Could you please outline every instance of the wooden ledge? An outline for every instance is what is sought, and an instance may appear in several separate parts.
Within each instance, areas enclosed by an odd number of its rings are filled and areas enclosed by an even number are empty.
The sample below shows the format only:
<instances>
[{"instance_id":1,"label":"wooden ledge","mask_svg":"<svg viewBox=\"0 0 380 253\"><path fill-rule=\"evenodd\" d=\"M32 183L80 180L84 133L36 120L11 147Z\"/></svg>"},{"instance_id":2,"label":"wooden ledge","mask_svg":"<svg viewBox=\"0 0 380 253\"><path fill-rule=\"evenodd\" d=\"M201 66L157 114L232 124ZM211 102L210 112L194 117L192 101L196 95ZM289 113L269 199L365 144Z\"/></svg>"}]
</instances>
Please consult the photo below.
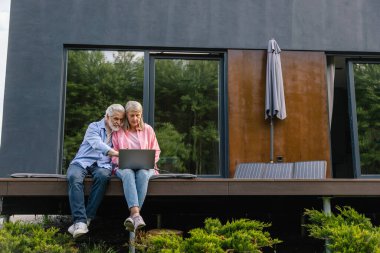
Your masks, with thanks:
<instances>
[{"instance_id":1,"label":"wooden ledge","mask_svg":"<svg viewBox=\"0 0 380 253\"><path fill-rule=\"evenodd\" d=\"M282 180L262 179L258 180L236 179L219 179L198 178L194 179L159 179L151 180L149 184L148 196L380 196L380 179L334 179L312 180ZM63 178L0 178L0 196L7 197L28 196L32 197L43 196L50 196L54 197L67 196L67 180ZM112 178L105 196L123 196L122 186L121 181L117 178ZM85 179L85 192L88 194L93 179Z\"/></svg>"}]
</instances>

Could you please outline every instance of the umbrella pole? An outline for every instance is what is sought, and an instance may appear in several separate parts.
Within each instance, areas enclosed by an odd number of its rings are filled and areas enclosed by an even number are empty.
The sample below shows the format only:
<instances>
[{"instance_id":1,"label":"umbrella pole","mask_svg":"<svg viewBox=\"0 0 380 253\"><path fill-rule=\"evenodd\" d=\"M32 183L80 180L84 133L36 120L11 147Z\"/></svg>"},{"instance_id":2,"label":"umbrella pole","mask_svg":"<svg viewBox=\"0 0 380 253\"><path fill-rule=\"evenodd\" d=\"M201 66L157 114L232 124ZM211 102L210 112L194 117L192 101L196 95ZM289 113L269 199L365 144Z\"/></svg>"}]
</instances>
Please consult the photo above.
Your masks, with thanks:
<instances>
[{"instance_id":1,"label":"umbrella pole","mask_svg":"<svg viewBox=\"0 0 380 253\"><path fill-rule=\"evenodd\" d=\"M273 119L271 116L270 123L270 163L273 163L273 144L274 126Z\"/></svg>"}]
</instances>

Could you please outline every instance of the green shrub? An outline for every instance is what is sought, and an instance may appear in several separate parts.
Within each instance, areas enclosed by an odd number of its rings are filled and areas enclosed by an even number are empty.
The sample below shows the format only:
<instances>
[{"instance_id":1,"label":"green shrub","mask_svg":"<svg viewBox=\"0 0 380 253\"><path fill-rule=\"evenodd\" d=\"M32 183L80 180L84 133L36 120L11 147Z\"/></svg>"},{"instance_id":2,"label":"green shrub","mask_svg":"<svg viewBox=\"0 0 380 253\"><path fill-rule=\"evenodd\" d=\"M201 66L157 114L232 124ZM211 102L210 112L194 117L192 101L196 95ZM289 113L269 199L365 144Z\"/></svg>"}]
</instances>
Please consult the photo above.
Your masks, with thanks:
<instances>
[{"instance_id":1,"label":"green shrub","mask_svg":"<svg viewBox=\"0 0 380 253\"><path fill-rule=\"evenodd\" d=\"M101 242L97 243L84 243L80 245L79 249L79 253L116 253L117 251L112 248L107 246L104 242Z\"/></svg>"},{"instance_id":2,"label":"green shrub","mask_svg":"<svg viewBox=\"0 0 380 253\"><path fill-rule=\"evenodd\" d=\"M271 238L269 233L263 230L268 227L270 227L270 224L254 220L244 219L240 219L231 222L227 222L224 226L222 226L219 232L222 235L226 238L225 243L225 248L230 248L236 250L239 252L245 251L252 252L261 252L260 249L266 247L272 247L273 245L281 242L280 240ZM205 223L207 228L207 222L213 222L213 219L207 219Z\"/></svg>"},{"instance_id":3,"label":"green shrub","mask_svg":"<svg viewBox=\"0 0 380 253\"><path fill-rule=\"evenodd\" d=\"M166 232L162 234L154 235L149 234L142 232L138 232L136 240L133 244L138 252L153 253L181 253L180 248L183 241L182 237L170 232Z\"/></svg>"},{"instance_id":4,"label":"green shrub","mask_svg":"<svg viewBox=\"0 0 380 253\"><path fill-rule=\"evenodd\" d=\"M151 235L141 235L136 241L135 245L139 252L152 253L200 253L223 253L227 251L236 253L241 252L259 253L263 247L270 247L281 242L280 240L271 238L268 232L263 231L265 228L270 227L270 224L248 219L241 219L228 222L224 225L218 219L206 218L204 228L196 228L189 231L189 237L182 239L182 237L175 234Z\"/></svg>"},{"instance_id":5,"label":"green shrub","mask_svg":"<svg viewBox=\"0 0 380 253\"><path fill-rule=\"evenodd\" d=\"M14 223L6 222L1 230L0 228L0 253L27 253L32 252L45 253L76 253L78 250L73 247L73 243L68 235L58 233L58 229L53 227L46 229L43 228L41 224L23 223L18 221Z\"/></svg>"},{"instance_id":6,"label":"green shrub","mask_svg":"<svg viewBox=\"0 0 380 253\"><path fill-rule=\"evenodd\" d=\"M361 252L362 253L373 253L380 252L380 228L372 225L371 220L360 214L351 207L336 207L339 213L337 214L326 214L321 211L306 209L304 215L308 217L311 223L304 226L307 228L311 237L327 240L327 246L332 252L353 253Z\"/></svg>"},{"instance_id":7,"label":"green shrub","mask_svg":"<svg viewBox=\"0 0 380 253\"><path fill-rule=\"evenodd\" d=\"M218 234L214 233L209 233L205 230L200 228L196 228L189 231L190 237L186 239L185 240L183 246L184 251L182 252L191 253L199 253L203 252L212 253L222 253L224 252L223 247L223 240L224 238Z\"/></svg>"}]
</instances>

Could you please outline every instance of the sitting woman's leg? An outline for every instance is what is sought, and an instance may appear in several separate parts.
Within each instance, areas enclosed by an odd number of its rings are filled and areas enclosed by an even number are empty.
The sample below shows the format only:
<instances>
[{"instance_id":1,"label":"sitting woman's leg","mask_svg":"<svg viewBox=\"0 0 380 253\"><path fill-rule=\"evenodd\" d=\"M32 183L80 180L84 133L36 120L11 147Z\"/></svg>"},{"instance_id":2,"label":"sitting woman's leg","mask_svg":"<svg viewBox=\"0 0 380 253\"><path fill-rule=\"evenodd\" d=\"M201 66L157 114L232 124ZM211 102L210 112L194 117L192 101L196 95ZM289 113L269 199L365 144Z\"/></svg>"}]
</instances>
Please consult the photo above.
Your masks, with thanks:
<instances>
[{"instance_id":1,"label":"sitting woman's leg","mask_svg":"<svg viewBox=\"0 0 380 253\"><path fill-rule=\"evenodd\" d=\"M140 170L136 171L136 186L139 204L140 210L141 210L143 204L147 193L147 190L150 177L154 174L154 170L150 169L151 170L147 170L143 169L144 170Z\"/></svg>"},{"instance_id":2,"label":"sitting woman's leg","mask_svg":"<svg viewBox=\"0 0 380 253\"><path fill-rule=\"evenodd\" d=\"M139 207L139 203L138 196L136 188L135 171L130 169L126 169L120 170L119 168L116 172L116 176L122 180L123 186L124 195L126 199L129 210L130 209L134 207Z\"/></svg>"},{"instance_id":3,"label":"sitting woman's leg","mask_svg":"<svg viewBox=\"0 0 380 253\"><path fill-rule=\"evenodd\" d=\"M135 171L133 170L125 169L123 170L117 170L116 173L117 176L122 179L123 185L124 194L127 201L128 206L130 210L130 216L125 220L124 224L127 230L133 232L145 226L145 223L139 212L146 196L149 179L155 172L152 170L139 170Z\"/></svg>"}]
</instances>

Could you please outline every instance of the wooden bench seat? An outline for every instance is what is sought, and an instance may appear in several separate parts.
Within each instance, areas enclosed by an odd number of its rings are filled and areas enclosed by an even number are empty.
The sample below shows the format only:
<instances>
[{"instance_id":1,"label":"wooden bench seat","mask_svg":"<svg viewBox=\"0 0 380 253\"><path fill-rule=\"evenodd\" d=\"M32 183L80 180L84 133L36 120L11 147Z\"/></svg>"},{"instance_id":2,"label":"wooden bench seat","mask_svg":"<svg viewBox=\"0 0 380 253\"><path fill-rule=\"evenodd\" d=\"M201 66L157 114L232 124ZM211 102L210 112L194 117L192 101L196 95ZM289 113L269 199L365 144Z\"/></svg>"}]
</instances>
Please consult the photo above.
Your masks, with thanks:
<instances>
[{"instance_id":1,"label":"wooden bench seat","mask_svg":"<svg viewBox=\"0 0 380 253\"><path fill-rule=\"evenodd\" d=\"M179 212L190 210L198 205L204 205L213 201L214 205L230 202L235 204L244 203L249 199L256 202L263 198L270 203L278 202L281 198L290 200L302 198L315 201L326 204L326 199L337 198L372 199L380 196L380 179L262 179L248 179L197 178L193 179L154 179L149 184L146 205L148 210L153 203L156 210L166 209L170 206ZM0 214L44 213L53 214L68 212L67 180L63 178L0 178ZM125 206L125 201L121 181L117 178L111 178L110 183L105 195L105 200L117 200L117 206ZM85 193L88 195L92 180L91 178L85 178Z\"/></svg>"},{"instance_id":2,"label":"wooden bench seat","mask_svg":"<svg viewBox=\"0 0 380 253\"><path fill-rule=\"evenodd\" d=\"M149 183L148 196L242 196L246 195L259 196L292 196L292 195L305 196L380 196L380 179L325 179L321 180L297 179L224 179L197 178L195 179L157 179L153 180ZM4 197L19 196L67 196L67 180L62 178L0 178L0 196ZM120 180L116 178L112 178L106 192L106 196L123 196L122 185ZM92 181L91 177L85 180L85 193L88 194Z\"/></svg>"}]
</instances>

